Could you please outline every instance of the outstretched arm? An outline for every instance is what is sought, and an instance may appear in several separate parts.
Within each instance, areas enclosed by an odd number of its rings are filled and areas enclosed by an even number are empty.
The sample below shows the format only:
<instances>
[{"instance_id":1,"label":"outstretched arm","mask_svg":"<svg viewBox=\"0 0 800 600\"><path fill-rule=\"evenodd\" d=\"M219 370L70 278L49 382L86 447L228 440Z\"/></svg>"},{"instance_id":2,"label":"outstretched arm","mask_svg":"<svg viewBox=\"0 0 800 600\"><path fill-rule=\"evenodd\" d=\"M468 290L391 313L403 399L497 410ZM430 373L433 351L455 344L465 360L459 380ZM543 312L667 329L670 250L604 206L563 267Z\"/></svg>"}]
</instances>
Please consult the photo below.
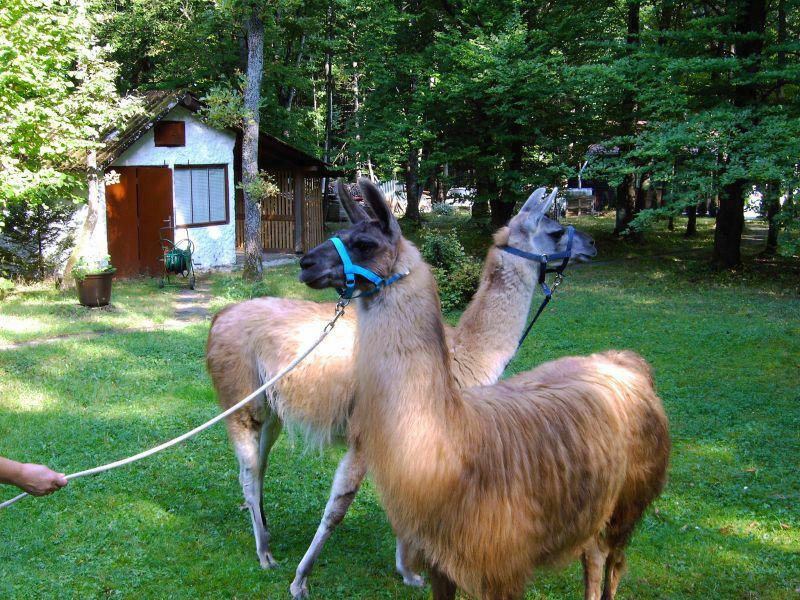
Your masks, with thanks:
<instances>
[{"instance_id":1,"label":"outstretched arm","mask_svg":"<svg viewBox=\"0 0 800 600\"><path fill-rule=\"evenodd\" d=\"M68 481L64 474L55 472L43 465L27 463L20 463L0 456L0 483L15 485L31 495L40 496L49 494L67 485Z\"/></svg>"}]
</instances>

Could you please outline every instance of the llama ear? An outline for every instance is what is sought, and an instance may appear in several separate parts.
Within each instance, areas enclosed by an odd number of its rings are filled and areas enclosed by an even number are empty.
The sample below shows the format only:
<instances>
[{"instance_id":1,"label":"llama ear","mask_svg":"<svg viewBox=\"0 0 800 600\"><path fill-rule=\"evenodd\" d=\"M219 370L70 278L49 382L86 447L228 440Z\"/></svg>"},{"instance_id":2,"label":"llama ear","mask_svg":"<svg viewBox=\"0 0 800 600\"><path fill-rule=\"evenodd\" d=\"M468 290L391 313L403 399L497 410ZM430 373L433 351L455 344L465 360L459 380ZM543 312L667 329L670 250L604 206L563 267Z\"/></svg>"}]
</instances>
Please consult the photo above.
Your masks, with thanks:
<instances>
[{"instance_id":1,"label":"llama ear","mask_svg":"<svg viewBox=\"0 0 800 600\"><path fill-rule=\"evenodd\" d=\"M347 187L341 178L337 180L336 188L337 196L350 222L353 224L369 219L369 217L364 209L353 200Z\"/></svg>"},{"instance_id":2,"label":"llama ear","mask_svg":"<svg viewBox=\"0 0 800 600\"><path fill-rule=\"evenodd\" d=\"M533 192L528 198L520 210L520 213L532 211L539 203L546 192L546 188L540 187Z\"/></svg>"},{"instance_id":3,"label":"llama ear","mask_svg":"<svg viewBox=\"0 0 800 600\"><path fill-rule=\"evenodd\" d=\"M391 235L393 239L398 239L401 235L400 227L389 206L382 191L370 180L366 178L360 178L358 182L360 189L365 200L375 215L385 234Z\"/></svg>"},{"instance_id":4,"label":"llama ear","mask_svg":"<svg viewBox=\"0 0 800 600\"><path fill-rule=\"evenodd\" d=\"M558 189L556 186L552 191L536 210L540 213L546 215L551 208L555 199Z\"/></svg>"}]
</instances>

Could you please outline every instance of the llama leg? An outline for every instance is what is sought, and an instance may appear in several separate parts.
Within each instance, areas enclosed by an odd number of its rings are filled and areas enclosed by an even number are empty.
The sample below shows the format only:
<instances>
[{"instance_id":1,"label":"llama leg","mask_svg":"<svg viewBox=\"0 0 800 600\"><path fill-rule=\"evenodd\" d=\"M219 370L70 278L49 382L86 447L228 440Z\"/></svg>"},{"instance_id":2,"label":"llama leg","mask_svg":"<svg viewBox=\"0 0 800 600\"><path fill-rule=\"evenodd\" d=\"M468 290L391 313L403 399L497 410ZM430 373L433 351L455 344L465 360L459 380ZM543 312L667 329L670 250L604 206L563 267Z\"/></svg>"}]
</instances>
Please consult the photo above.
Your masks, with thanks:
<instances>
[{"instance_id":1,"label":"llama leg","mask_svg":"<svg viewBox=\"0 0 800 600\"><path fill-rule=\"evenodd\" d=\"M323 548L324 544L338 524L342 521L360 486L366 473L366 466L360 454L350 447L337 468L330 495L322 518L311 544L297 568L295 578L290 587L293 598L308 598L308 592L307 579L311 572L315 562Z\"/></svg>"},{"instance_id":2,"label":"llama leg","mask_svg":"<svg viewBox=\"0 0 800 600\"><path fill-rule=\"evenodd\" d=\"M429 573L431 584L433 600L455 600L457 589L455 583L435 567L430 567Z\"/></svg>"},{"instance_id":3,"label":"llama leg","mask_svg":"<svg viewBox=\"0 0 800 600\"><path fill-rule=\"evenodd\" d=\"M605 564L605 586L603 591L602 600L614 600L615 595L622 576L624 574L626 566L626 560L623 548L616 548L611 550Z\"/></svg>"},{"instance_id":4,"label":"llama leg","mask_svg":"<svg viewBox=\"0 0 800 600\"><path fill-rule=\"evenodd\" d=\"M259 443L258 466L256 484L256 489L254 494L260 519L262 524L261 537L257 537L257 552L261 567L266 569L277 565L269 549L269 531L267 525L267 520L263 508L263 490L265 473L268 466L269 453L277 440L282 430L282 422L275 412L269 411L261 427Z\"/></svg>"},{"instance_id":5,"label":"llama leg","mask_svg":"<svg viewBox=\"0 0 800 600\"><path fill-rule=\"evenodd\" d=\"M396 539L396 568L398 572L403 578L404 584L414 587L422 587L426 584L423 577L415 572L408 566L409 550L408 546L399 538Z\"/></svg>"},{"instance_id":6,"label":"llama leg","mask_svg":"<svg viewBox=\"0 0 800 600\"><path fill-rule=\"evenodd\" d=\"M584 549L581 559L583 565L584 583L584 600L601 600L601 596L603 580L603 568L608 552L600 547L598 540L594 540L591 544Z\"/></svg>"},{"instance_id":7,"label":"llama leg","mask_svg":"<svg viewBox=\"0 0 800 600\"><path fill-rule=\"evenodd\" d=\"M230 436L239 461L240 469L239 477L245 501L245 507L249 510L255 538L257 555L262 568L271 568L276 564L269 549L269 537L262 503L263 485L263 477L266 466L268 453L280 431L280 422L277 416L270 411L260 428L255 428L251 421L238 421L229 425Z\"/></svg>"}]
</instances>

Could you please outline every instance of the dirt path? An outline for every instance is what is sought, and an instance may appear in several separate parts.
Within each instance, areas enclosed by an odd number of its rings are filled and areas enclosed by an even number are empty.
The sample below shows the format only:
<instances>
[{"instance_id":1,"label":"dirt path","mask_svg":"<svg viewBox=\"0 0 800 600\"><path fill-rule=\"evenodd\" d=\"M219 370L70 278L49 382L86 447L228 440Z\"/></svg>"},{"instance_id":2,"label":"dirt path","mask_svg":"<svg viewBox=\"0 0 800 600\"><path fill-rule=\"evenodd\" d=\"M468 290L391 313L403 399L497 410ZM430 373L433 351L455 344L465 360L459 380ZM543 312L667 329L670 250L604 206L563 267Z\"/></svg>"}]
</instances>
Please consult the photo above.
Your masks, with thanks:
<instances>
[{"instance_id":1,"label":"dirt path","mask_svg":"<svg viewBox=\"0 0 800 600\"><path fill-rule=\"evenodd\" d=\"M210 318L209 308L212 297L208 281L203 280L198 278L194 291L184 287L177 291L176 296L173 302L174 316L165 322L165 327L172 328L181 328L193 323L201 322Z\"/></svg>"}]
</instances>

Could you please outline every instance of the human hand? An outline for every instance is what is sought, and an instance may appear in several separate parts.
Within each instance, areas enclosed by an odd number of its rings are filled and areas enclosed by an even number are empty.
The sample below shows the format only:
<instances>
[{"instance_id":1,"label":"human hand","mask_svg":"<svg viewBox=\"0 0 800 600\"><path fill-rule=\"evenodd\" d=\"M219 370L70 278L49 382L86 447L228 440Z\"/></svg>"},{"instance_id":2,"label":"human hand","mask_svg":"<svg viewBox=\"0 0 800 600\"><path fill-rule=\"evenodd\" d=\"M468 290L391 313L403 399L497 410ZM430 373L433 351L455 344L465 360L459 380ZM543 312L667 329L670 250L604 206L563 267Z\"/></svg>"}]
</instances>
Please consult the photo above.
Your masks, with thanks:
<instances>
[{"instance_id":1,"label":"human hand","mask_svg":"<svg viewBox=\"0 0 800 600\"><path fill-rule=\"evenodd\" d=\"M51 493L67 485L68 481L64 474L55 472L43 465L29 463L20 465L18 479L16 485L28 493L35 496L43 496Z\"/></svg>"}]
</instances>

